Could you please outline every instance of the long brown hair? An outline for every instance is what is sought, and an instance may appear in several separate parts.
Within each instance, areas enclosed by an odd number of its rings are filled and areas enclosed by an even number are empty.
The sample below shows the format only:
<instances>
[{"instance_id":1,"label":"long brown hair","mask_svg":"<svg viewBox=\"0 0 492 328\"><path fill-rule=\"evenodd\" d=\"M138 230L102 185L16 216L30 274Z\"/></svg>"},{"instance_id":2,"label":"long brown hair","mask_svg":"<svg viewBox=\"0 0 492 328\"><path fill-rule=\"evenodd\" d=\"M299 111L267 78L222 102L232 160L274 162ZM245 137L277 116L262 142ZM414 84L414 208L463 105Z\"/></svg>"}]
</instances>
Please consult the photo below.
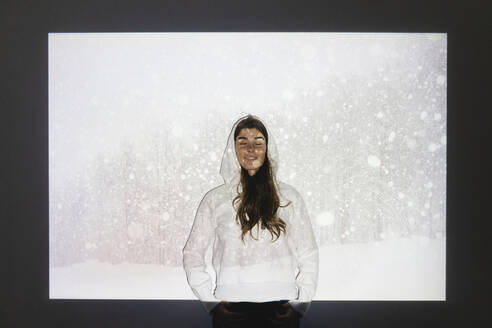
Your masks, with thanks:
<instances>
[{"instance_id":1,"label":"long brown hair","mask_svg":"<svg viewBox=\"0 0 492 328\"><path fill-rule=\"evenodd\" d=\"M243 128L255 128L264 135L267 147L264 163L254 175L250 176L247 170L241 167L241 173L240 182L242 187L242 191L237 190L238 194L233 200L233 205L236 209L236 203L240 203L237 208L236 221L240 223L242 231L241 238L244 242L244 236L249 232L252 238L257 239L252 234L252 230L258 223L264 229L268 229L272 236L272 240L275 241L280 237L281 233L286 233L286 223L276 215L279 207L284 207L289 206L290 202L285 205L280 205L280 201L274 179L274 172L270 161L268 157L268 133L263 123L254 117L250 115L238 123L234 132L234 142Z\"/></svg>"}]
</instances>

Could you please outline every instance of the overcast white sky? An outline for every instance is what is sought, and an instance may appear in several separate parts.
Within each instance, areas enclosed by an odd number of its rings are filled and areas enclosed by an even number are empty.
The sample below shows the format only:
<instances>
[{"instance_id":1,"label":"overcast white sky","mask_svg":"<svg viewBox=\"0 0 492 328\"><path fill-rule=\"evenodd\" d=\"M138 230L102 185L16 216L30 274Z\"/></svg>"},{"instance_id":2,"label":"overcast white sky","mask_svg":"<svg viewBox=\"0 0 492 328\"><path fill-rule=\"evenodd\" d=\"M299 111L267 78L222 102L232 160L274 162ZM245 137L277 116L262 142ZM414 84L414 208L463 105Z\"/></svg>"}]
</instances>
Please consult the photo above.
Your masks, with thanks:
<instances>
[{"instance_id":1,"label":"overcast white sky","mask_svg":"<svg viewBox=\"0 0 492 328\"><path fill-rule=\"evenodd\" d=\"M96 33L70 34L50 33L49 38L49 82L50 170L57 169L57 178L64 179L64 171L81 169L94 153L121 142L123 138L136 138L171 113L176 124L183 124L183 129L210 114L236 118L240 112L268 112L296 98L303 89L317 90L321 82L349 74L368 77L382 67L390 68L403 46L410 49L412 42L424 39L440 40L445 48L445 34L407 34L307 33ZM325 88L319 92L331 92Z\"/></svg>"}]
</instances>

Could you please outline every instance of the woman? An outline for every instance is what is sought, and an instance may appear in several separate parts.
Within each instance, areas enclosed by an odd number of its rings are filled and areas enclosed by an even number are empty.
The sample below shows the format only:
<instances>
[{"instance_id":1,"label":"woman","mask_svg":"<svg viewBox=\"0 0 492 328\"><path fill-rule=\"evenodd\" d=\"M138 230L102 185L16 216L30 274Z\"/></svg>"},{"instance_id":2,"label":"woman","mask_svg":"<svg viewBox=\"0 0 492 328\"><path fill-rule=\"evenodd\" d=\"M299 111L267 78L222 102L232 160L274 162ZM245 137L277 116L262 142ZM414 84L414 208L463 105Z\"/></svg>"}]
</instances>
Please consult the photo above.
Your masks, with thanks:
<instances>
[{"instance_id":1,"label":"woman","mask_svg":"<svg viewBox=\"0 0 492 328\"><path fill-rule=\"evenodd\" d=\"M315 293L318 275L318 251L309 217L302 197L292 186L276 181L277 153L273 140L262 122L256 117L249 115L240 119L233 127L223 156L220 172L226 183L207 192L199 206L189 238L183 251L183 261L189 285L207 310L213 314L214 327L298 327L300 316L305 313ZM205 257L208 247L212 247L212 262L216 277L215 282L206 269Z\"/></svg>"}]
</instances>

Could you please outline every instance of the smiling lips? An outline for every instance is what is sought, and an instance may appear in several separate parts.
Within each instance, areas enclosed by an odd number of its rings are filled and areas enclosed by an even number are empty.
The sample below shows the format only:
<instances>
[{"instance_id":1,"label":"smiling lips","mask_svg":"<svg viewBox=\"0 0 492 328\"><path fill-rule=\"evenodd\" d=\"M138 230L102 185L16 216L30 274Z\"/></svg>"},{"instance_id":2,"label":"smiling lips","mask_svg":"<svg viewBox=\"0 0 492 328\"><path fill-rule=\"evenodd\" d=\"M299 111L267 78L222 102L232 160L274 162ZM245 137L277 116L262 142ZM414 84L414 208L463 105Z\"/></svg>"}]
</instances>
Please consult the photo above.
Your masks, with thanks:
<instances>
[{"instance_id":1,"label":"smiling lips","mask_svg":"<svg viewBox=\"0 0 492 328\"><path fill-rule=\"evenodd\" d=\"M256 157L245 157L247 161L248 160L255 160L258 158Z\"/></svg>"}]
</instances>

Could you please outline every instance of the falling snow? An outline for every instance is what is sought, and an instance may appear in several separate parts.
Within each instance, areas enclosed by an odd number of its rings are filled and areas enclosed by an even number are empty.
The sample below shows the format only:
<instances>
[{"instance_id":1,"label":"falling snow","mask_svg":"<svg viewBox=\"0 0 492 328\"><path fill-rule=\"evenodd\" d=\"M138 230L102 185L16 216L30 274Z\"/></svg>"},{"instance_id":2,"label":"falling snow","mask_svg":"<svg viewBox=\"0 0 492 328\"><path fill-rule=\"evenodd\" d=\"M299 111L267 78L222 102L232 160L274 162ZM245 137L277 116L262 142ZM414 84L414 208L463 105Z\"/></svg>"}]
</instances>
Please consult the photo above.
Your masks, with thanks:
<instances>
[{"instance_id":1,"label":"falling snow","mask_svg":"<svg viewBox=\"0 0 492 328\"><path fill-rule=\"evenodd\" d=\"M377 156L373 155L369 155L367 159L368 164L373 167L379 167L381 165L381 161L380 160Z\"/></svg>"},{"instance_id":2,"label":"falling snow","mask_svg":"<svg viewBox=\"0 0 492 328\"><path fill-rule=\"evenodd\" d=\"M441 85L445 83L446 79L447 78L443 75L439 75L438 77L437 75L436 82Z\"/></svg>"},{"instance_id":3,"label":"falling snow","mask_svg":"<svg viewBox=\"0 0 492 328\"><path fill-rule=\"evenodd\" d=\"M396 134L393 130L392 132L390 132L388 139L389 142L393 142L394 138L395 138Z\"/></svg>"},{"instance_id":4,"label":"falling snow","mask_svg":"<svg viewBox=\"0 0 492 328\"><path fill-rule=\"evenodd\" d=\"M438 144L434 143L430 143L428 147L428 150L431 152L433 152L437 150L440 146Z\"/></svg>"},{"instance_id":5,"label":"falling snow","mask_svg":"<svg viewBox=\"0 0 492 328\"><path fill-rule=\"evenodd\" d=\"M77 269L77 263L94 263L94 273L110 268L125 271L124 277L138 266L181 270L183 249L197 208L205 192L222 183L219 166L232 123L243 114L250 112L264 118L279 150L278 179L296 187L305 199L318 243L328 254L340 252L353 257L335 256L336 260L320 258L323 267L332 265L337 284L321 279L320 284L342 299L362 295L366 289L361 288L364 274L349 276L353 265L370 268L380 259L361 256L368 249L375 250L379 244L405 239L401 251L412 250L411 258L419 261L425 254L426 262L407 261L407 266L420 274L421 266L441 261L424 252L429 245L439 245L446 236L446 38L439 34L408 35L395 33L357 38L341 35L304 39L301 34L294 43L282 38L275 40L256 36L242 45L237 37L205 46L196 39L169 44L169 51L162 44L147 46L151 51L121 47L108 36L105 40L108 55L84 57L76 40L67 38L68 46L50 50L50 180L50 267L61 284L53 289L61 295L65 274ZM132 284L115 284L111 295L126 294ZM399 267L383 266L385 274L391 271L397 278ZM91 40L84 42L84 49L95 49ZM129 62L110 49L127 54Z\"/></svg>"},{"instance_id":6,"label":"falling snow","mask_svg":"<svg viewBox=\"0 0 492 328\"><path fill-rule=\"evenodd\" d=\"M315 221L319 226L328 226L334 223L335 222L335 218L332 212L324 212L320 213L316 216Z\"/></svg>"}]
</instances>

